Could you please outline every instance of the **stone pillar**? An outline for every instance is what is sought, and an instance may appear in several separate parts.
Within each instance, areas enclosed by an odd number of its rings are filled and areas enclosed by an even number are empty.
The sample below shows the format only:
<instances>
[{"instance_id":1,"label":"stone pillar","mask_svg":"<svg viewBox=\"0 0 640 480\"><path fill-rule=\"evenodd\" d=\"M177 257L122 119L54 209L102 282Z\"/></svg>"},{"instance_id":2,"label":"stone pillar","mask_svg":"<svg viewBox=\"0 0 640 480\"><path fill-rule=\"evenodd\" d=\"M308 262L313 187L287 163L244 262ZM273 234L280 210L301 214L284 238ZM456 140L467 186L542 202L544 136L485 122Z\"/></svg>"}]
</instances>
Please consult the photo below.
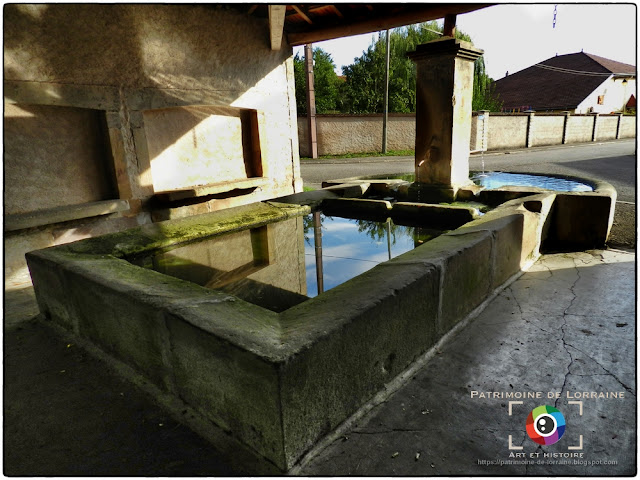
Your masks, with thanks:
<instances>
[{"instance_id":1,"label":"stone pillar","mask_svg":"<svg viewBox=\"0 0 640 480\"><path fill-rule=\"evenodd\" d=\"M592 142L596 142L597 138L598 131L598 127L599 113L591 113L591 115L593 115L594 120L592 134Z\"/></svg>"},{"instance_id":2,"label":"stone pillar","mask_svg":"<svg viewBox=\"0 0 640 480\"><path fill-rule=\"evenodd\" d=\"M413 190L418 190L420 199L426 201L442 201L454 199L459 187L472 184L469 178L469 151L471 131L474 60L484 52L475 48L470 43L449 37L445 37L419 46L407 56L417 64L416 97L416 134L415 163L416 183Z\"/></svg>"},{"instance_id":3,"label":"stone pillar","mask_svg":"<svg viewBox=\"0 0 640 480\"><path fill-rule=\"evenodd\" d=\"M533 145L533 125L535 113L534 111L526 111L524 112L528 115L527 122L526 147L527 148L531 148Z\"/></svg>"},{"instance_id":4,"label":"stone pillar","mask_svg":"<svg viewBox=\"0 0 640 480\"><path fill-rule=\"evenodd\" d=\"M618 116L616 130L616 139L620 139L621 131L621 125L622 121L623 113L617 113Z\"/></svg>"},{"instance_id":5,"label":"stone pillar","mask_svg":"<svg viewBox=\"0 0 640 480\"><path fill-rule=\"evenodd\" d=\"M564 116L563 130L562 139L562 144L566 144L567 142L567 137L568 125L571 113L570 111L565 111L563 112Z\"/></svg>"}]
</instances>

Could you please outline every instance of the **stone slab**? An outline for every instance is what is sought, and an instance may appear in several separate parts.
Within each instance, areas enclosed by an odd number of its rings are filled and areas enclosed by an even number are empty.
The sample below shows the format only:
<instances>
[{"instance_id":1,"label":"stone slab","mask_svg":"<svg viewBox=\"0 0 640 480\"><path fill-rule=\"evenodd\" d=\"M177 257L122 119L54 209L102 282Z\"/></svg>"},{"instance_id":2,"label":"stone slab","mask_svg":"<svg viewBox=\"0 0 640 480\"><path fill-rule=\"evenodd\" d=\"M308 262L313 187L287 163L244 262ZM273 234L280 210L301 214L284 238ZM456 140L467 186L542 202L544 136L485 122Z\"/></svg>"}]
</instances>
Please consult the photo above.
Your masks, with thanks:
<instances>
[{"instance_id":1,"label":"stone slab","mask_svg":"<svg viewBox=\"0 0 640 480\"><path fill-rule=\"evenodd\" d=\"M394 219L400 219L416 221L427 226L435 228L454 229L459 227L473 220L478 214L476 209L469 207L446 205L441 205L407 202L396 202L393 206L391 216Z\"/></svg>"},{"instance_id":2,"label":"stone slab","mask_svg":"<svg viewBox=\"0 0 640 480\"><path fill-rule=\"evenodd\" d=\"M567 251L591 248L603 247L607 241L615 209L615 197L587 192L575 194L557 194L551 218L553 225L543 247L551 250L558 249Z\"/></svg>"},{"instance_id":3,"label":"stone slab","mask_svg":"<svg viewBox=\"0 0 640 480\"><path fill-rule=\"evenodd\" d=\"M390 202L383 200L374 200L354 198L341 198L337 199L328 199L322 202L321 208L324 214L331 216L333 215L351 218L362 218L374 220L379 219L383 221L389 216L392 208Z\"/></svg>"},{"instance_id":4,"label":"stone slab","mask_svg":"<svg viewBox=\"0 0 640 480\"><path fill-rule=\"evenodd\" d=\"M155 197L164 202L173 202L186 199L205 196L230 191L236 189L244 189L261 187L271 183L269 179L261 178L251 178L234 181L228 181L199 186L191 188L160 192L155 193Z\"/></svg>"},{"instance_id":5,"label":"stone slab","mask_svg":"<svg viewBox=\"0 0 640 480\"><path fill-rule=\"evenodd\" d=\"M26 213L6 215L4 221L4 231L11 231L46 225L85 218L106 215L129 210L129 202L126 200L106 200L75 205L71 205L58 207Z\"/></svg>"}]
</instances>

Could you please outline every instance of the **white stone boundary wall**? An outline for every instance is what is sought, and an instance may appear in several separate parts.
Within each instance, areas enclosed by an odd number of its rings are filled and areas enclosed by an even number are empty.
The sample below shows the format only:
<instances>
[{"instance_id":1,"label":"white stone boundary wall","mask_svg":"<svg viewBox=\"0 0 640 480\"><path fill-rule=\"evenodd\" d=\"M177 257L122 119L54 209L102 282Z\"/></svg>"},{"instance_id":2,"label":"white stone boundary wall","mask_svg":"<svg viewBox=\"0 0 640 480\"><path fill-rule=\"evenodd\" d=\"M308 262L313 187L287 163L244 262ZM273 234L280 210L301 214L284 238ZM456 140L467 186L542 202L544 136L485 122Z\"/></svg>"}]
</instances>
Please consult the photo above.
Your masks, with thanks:
<instances>
[{"instance_id":1,"label":"white stone boundary wall","mask_svg":"<svg viewBox=\"0 0 640 480\"><path fill-rule=\"evenodd\" d=\"M619 114L580 114L560 113L492 113L481 111L473 113L470 146L470 151L483 150L481 151L600 141L635 137L637 117ZM382 147L382 114L350 115L316 115L318 150L318 155L337 155L350 153L379 152ZM388 150L406 150L415 148L415 114L389 114ZM307 124L306 117L298 117L298 130L300 150L300 156L310 157L307 140Z\"/></svg>"}]
</instances>

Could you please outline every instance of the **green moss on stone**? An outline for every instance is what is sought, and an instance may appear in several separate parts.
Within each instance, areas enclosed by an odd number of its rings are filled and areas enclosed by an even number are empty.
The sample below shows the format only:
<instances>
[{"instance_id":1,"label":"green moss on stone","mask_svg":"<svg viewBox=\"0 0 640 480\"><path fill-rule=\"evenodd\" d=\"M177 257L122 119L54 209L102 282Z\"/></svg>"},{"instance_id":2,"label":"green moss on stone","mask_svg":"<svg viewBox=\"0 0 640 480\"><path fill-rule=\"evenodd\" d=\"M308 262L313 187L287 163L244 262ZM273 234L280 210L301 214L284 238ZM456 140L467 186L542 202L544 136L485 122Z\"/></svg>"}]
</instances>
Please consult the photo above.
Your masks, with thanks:
<instances>
[{"instance_id":1,"label":"green moss on stone","mask_svg":"<svg viewBox=\"0 0 640 480\"><path fill-rule=\"evenodd\" d=\"M91 238L68 245L69 251L80 254L111 254L119 258L136 256L153 251L162 251L195 240L257 227L273 222L309 213L311 207L292 204L282 204L273 202L253 204L201 215L171 220L145 225L124 231Z\"/></svg>"}]
</instances>

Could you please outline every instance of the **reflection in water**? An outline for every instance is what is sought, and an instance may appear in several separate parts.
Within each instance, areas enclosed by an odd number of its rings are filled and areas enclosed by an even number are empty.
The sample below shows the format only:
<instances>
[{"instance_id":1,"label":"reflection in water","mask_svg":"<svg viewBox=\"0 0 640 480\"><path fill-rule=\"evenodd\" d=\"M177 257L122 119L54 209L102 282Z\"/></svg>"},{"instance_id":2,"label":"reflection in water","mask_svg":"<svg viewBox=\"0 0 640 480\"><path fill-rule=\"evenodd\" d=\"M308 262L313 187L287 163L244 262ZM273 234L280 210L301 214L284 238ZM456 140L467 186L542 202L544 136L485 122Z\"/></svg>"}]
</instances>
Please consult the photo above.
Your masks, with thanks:
<instances>
[{"instance_id":1,"label":"reflection in water","mask_svg":"<svg viewBox=\"0 0 640 480\"><path fill-rule=\"evenodd\" d=\"M321 212L317 211L312 214L313 219L314 237L314 248L316 271L316 277L317 293L319 294L324 292L323 274L322 249L322 231Z\"/></svg>"},{"instance_id":2,"label":"reflection in water","mask_svg":"<svg viewBox=\"0 0 640 480\"><path fill-rule=\"evenodd\" d=\"M307 295L313 297L342 283L372 268L378 264L408 251L442 233L442 231L420 227L397 225L391 219L381 222L327 216L318 214L318 218L309 215L305 220L305 244ZM321 261L319 263L316 255L317 224L321 227L322 236ZM312 245L310 230L313 224L314 240ZM318 263L322 266L321 278L316 267ZM319 277L322 283L319 289L318 281Z\"/></svg>"},{"instance_id":3,"label":"reflection in water","mask_svg":"<svg viewBox=\"0 0 640 480\"><path fill-rule=\"evenodd\" d=\"M370 269L378 264L412 249L443 232L419 227L396 225L389 219L380 222L325 216L320 212L230 234L207 238L166 251L143 257L128 258L131 263L226 293L276 312L281 312L342 283Z\"/></svg>"},{"instance_id":4,"label":"reflection in water","mask_svg":"<svg viewBox=\"0 0 640 480\"><path fill-rule=\"evenodd\" d=\"M160 252L146 257L129 259L132 263L209 288L224 292L276 312L281 312L307 299L304 266L304 255L302 218L298 217L264 226L235 233L205 239L176 248L166 252Z\"/></svg>"}]
</instances>

